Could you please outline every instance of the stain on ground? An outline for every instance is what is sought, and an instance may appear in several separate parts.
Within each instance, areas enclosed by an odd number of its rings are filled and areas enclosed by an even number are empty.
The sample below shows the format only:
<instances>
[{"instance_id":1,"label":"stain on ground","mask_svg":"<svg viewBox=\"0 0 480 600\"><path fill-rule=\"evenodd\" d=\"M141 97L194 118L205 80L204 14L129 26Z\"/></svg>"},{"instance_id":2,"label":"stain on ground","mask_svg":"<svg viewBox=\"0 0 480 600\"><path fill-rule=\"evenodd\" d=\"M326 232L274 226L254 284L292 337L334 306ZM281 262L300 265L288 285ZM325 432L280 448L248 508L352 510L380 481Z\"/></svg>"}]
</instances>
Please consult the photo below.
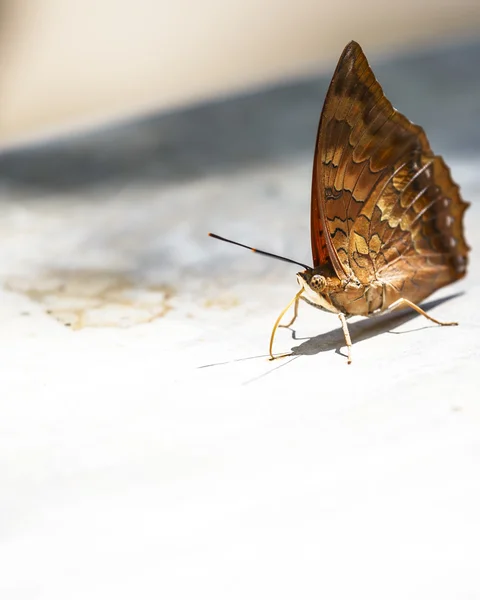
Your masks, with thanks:
<instances>
[{"instance_id":1,"label":"stain on ground","mask_svg":"<svg viewBox=\"0 0 480 600\"><path fill-rule=\"evenodd\" d=\"M218 308L226 310L239 306L240 302L238 298L232 295L223 294L208 299L204 301L203 306L206 308Z\"/></svg>"},{"instance_id":2,"label":"stain on ground","mask_svg":"<svg viewBox=\"0 0 480 600\"><path fill-rule=\"evenodd\" d=\"M8 290L24 294L44 307L46 312L61 323L76 330L88 327L112 327L125 328L149 322L164 316L171 308L168 302L174 291L168 286L155 286L143 284L121 273L95 270L72 270L70 271L55 271L43 274L34 279L28 278L12 278L5 283Z\"/></svg>"}]
</instances>

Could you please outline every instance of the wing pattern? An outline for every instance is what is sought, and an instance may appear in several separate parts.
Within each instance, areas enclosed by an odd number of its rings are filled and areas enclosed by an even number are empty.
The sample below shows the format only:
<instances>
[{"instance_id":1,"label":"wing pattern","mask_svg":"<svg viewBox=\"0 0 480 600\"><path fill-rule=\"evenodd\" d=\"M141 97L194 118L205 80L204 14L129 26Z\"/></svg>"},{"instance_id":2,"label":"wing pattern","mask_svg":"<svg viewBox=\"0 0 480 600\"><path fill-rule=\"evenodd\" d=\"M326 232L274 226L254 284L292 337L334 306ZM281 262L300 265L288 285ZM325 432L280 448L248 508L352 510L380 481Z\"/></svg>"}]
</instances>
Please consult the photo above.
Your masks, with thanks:
<instances>
[{"instance_id":1,"label":"wing pattern","mask_svg":"<svg viewBox=\"0 0 480 600\"><path fill-rule=\"evenodd\" d=\"M413 124L394 108L385 96L358 44L352 41L344 50L327 93L318 131L313 172L311 222L314 267L330 261L340 279L355 278L365 284L377 279L387 280L398 286L404 285L406 279L411 278L410 285L434 286L426 294L465 275L468 250L463 234L463 214L468 205L461 197L442 158L433 154L423 129Z\"/></svg>"}]
</instances>

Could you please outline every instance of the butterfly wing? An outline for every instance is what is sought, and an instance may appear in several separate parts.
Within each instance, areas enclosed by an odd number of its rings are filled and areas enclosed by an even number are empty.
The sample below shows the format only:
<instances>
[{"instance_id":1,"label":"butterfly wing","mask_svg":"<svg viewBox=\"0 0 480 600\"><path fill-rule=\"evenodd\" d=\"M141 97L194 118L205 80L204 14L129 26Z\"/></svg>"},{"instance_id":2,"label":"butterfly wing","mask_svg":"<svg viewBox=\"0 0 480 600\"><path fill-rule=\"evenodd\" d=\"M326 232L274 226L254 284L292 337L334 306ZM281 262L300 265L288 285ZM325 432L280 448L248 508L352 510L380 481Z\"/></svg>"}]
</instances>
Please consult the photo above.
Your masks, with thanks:
<instances>
[{"instance_id":1,"label":"butterfly wing","mask_svg":"<svg viewBox=\"0 0 480 600\"><path fill-rule=\"evenodd\" d=\"M327 253L340 280L354 278L365 284L395 272L395 277L407 277L409 268L419 277L423 269L445 272L440 284L425 292L424 297L438 287L461 277L465 272L468 247L463 236L462 216L468 204L463 202L442 158L434 155L422 128L413 124L393 107L383 93L359 45L352 41L345 49L339 61L327 94L320 121L315 154L312 193L312 244L314 265L323 264Z\"/></svg>"}]
</instances>

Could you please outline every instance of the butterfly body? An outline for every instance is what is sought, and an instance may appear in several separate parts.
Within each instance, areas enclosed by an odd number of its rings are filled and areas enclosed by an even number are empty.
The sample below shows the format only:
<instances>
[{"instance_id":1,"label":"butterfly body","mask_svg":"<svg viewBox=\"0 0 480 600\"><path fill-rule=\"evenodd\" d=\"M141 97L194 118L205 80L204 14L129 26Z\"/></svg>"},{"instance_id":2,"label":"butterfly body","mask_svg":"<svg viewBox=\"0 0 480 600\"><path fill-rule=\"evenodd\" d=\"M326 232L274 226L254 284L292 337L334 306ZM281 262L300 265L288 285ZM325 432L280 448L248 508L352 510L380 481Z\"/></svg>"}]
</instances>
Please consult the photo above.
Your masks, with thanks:
<instances>
[{"instance_id":1,"label":"butterfly body","mask_svg":"<svg viewBox=\"0 0 480 600\"><path fill-rule=\"evenodd\" d=\"M340 280L336 274L321 275L312 270L307 270L297 274L298 283L303 287L303 294L301 298L309 304L323 310L337 314L342 313L346 316L352 316L356 315L367 316L382 308L383 302L383 287L381 283L363 284L357 281Z\"/></svg>"}]
</instances>

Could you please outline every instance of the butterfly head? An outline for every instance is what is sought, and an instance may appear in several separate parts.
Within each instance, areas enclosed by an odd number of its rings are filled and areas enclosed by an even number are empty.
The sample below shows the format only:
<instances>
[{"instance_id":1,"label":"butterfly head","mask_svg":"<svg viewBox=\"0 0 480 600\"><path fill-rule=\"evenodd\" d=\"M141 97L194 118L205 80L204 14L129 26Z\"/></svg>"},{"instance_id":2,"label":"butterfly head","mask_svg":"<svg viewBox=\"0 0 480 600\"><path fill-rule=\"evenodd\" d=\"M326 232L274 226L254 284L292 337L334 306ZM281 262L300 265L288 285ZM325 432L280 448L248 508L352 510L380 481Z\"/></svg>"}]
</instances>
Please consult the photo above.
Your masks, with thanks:
<instances>
[{"instance_id":1,"label":"butterfly head","mask_svg":"<svg viewBox=\"0 0 480 600\"><path fill-rule=\"evenodd\" d=\"M316 272L316 269L309 269L297 273L297 281L304 291L304 297L307 302L325 310L333 312L337 312L337 310L332 304L330 297L330 292L334 290L336 286L339 282L336 276L332 277Z\"/></svg>"}]
</instances>

